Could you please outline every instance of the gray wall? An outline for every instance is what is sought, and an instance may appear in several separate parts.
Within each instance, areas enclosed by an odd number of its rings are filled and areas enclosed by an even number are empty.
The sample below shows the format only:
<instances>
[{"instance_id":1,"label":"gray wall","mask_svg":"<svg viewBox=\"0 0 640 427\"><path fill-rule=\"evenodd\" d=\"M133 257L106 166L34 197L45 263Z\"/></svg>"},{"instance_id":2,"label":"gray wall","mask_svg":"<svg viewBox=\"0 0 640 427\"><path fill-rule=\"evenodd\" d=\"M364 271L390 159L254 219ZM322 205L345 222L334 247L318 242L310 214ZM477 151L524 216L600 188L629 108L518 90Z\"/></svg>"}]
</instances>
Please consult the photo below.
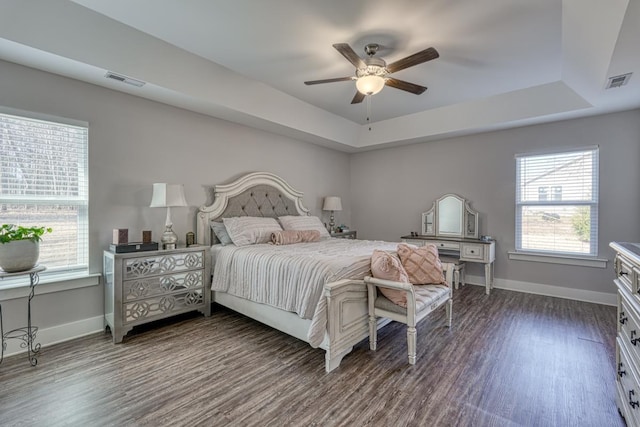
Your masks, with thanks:
<instances>
[{"instance_id":1,"label":"gray wall","mask_svg":"<svg viewBox=\"0 0 640 427\"><path fill-rule=\"evenodd\" d=\"M352 226L357 229L359 237L394 240L413 231L420 231L420 214L429 208L435 199L445 193L456 193L468 199L474 209L480 212L480 234L495 236L497 247L495 274L496 278L609 293L614 293L611 265L606 269L549 264L509 260L506 252L515 248L515 154L534 153L560 149L598 145L600 149L599 257L613 259L613 251L607 246L610 241L640 241L640 193L637 188L640 181L640 110L624 112L506 130L388 149L352 154L351 161ZM483 272L476 265L470 267L470 274L482 276Z\"/></svg>"},{"instance_id":2,"label":"gray wall","mask_svg":"<svg viewBox=\"0 0 640 427\"><path fill-rule=\"evenodd\" d=\"M110 242L113 228L128 228L132 240L145 229L153 230L154 240L158 240L163 230L166 209L149 208L153 182L183 183L190 208L172 208L174 228L183 244L186 231L195 231L195 215L198 206L211 202L213 185L227 182L247 172L268 171L283 177L295 188L305 193L305 203L312 213L328 221L328 216L322 212L322 198L327 195L342 196L344 210L337 215L337 220L348 223L350 218L349 189L349 158L347 154L239 125L7 62L0 61L0 102L3 106L81 120L89 122L90 228L90 272L102 272L102 252ZM40 294L34 300L34 322L44 328L102 315L102 288L94 287L54 294ZM6 329L24 325L26 299L16 299L2 302Z\"/></svg>"}]
</instances>

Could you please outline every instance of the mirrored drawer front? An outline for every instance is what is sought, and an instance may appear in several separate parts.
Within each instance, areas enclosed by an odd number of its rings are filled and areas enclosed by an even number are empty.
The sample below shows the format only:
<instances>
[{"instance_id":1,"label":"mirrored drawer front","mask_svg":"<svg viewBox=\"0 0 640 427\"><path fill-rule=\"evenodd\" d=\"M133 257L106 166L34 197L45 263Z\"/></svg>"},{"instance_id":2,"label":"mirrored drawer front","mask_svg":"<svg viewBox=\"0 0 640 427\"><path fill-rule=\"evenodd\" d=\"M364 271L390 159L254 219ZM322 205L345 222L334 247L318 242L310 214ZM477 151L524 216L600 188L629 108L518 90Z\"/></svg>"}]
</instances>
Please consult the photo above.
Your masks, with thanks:
<instances>
[{"instance_id":1,"label":"mirrored drawer front","mask_svg":"<svg viewBox=\"0 0 640 427\"><path fill-rule=\"evenodd\" d=\"M178 273L139 279L123 282L123 300L128 301L146 298L157 295L171 293L176 291L203 287L203 270L196 270L182 273Z\"/></svg>"},{"instance_id":2,"label":"mirrored drawer front","mask_svg":"<svg viewBox=\"0 0 640 427\"><path fill-rule=\"evenodd\" d=\"M480 260L484 259L484 249L483 245L476 244L472 244L464 243L461 250L461 258L472 259L476 259Z\"/></svg>"},{"instance_id":3,"label":"mirrored drawer front","mask_svg":"<svg viewBox=\"0 0 640 427\"><path fill-rule=\"evenodd\" d=\"M203 252L189 252L185 253L178 253L159 256L149 257L132 258L123 260L124 264L123 278L125 280L174 272L203 268L204 264L203 256Z\"/></svg>"},{"instance_id":4,"label":"mirrored drawer front","mask_svg":"<svg viewBox=\"0 0 640 427\"><path fill-rule=\"evenodd\" d=\"M627 353L623 343L618 342L619 360L617 368L617 377L620 388L620 400L625 403L625 408L634 419L632 420L627 420L627 425L636 425L636 420L640 419L640 388L635 370L633 364L629 362L631 356Z\"/></svg>"},{"instance_id":5,"label":"mirrored drawer front","mask_svg":"<svg viewBox=\"0 0 640 427\"><path fill-rule=\"evenodd\" d=\"M123 318L124 323L128 323L140 321L155 317L166 317L166 313L185 311L183 312L194 310L202 306L204 300L202 289L195 289L175 294L167 295L126 303L124 303Z\"/></svg>"}]
</instances>

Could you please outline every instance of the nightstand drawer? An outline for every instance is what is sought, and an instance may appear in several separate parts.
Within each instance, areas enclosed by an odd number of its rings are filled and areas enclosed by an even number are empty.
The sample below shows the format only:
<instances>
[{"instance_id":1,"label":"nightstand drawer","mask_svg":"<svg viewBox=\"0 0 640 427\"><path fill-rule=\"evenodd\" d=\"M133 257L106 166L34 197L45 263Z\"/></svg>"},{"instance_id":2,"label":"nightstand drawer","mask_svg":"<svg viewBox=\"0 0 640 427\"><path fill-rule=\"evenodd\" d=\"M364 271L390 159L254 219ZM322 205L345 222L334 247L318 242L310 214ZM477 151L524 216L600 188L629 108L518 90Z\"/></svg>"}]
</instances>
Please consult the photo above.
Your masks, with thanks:
<instances>
[{"instance_id":1,"label":"nightstand drawer","mask_svg":"<svg viewBox=\"0 0 640 427\"><path fill-rule=\"evenodd\" d=\"M164 318L170 315L200 309L204 301L203 288L198 288L180 292L132 302L124 304L123 313L124 317L123 324L138 323L145 323L156 318Z\"/></svg>"},{"instance_id":2,"label":"nightstand drawer","mask_svg":"<svg viewBox=\"0 0 640 427\"><path fill-rule=\"evenodd\" d=\"M204 254L202 250L197 252L177 253L162 255L131 258L124 261L123 275L123 279L127 280L164 274L172 272L177 272L196 269L200 269L204 267Z\"/></svg>"},{"instance_id":3,"label":"nightstand drawer","mask_svg":"<svg viewBox=\"0 0 640 427\"><path fill-rule=\"evenodd\" d=\"M202 288L204 283L203 278L203 270L197 270L178 273L126 281L123 282L123 300L130 301L152 297L158 295L162 295L176 291L188 289Z\"/></svg>"}]
</instances>

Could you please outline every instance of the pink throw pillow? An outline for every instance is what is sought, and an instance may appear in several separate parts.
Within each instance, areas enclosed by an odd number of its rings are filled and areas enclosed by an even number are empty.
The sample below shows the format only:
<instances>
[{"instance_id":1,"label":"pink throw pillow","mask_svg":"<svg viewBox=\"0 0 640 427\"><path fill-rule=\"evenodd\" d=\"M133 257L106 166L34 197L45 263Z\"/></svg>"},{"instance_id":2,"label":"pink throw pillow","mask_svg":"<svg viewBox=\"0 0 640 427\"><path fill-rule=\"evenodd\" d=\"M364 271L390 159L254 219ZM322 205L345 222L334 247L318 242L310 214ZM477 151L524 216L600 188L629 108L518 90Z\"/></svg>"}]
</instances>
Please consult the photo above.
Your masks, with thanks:
<instances>
[{"instance_id":1,"label":"pink throw pillow","mask_svg":"<svg viewBox=\"0 0 640 427\"><path fill-rule=\"evenodd\" d=\"M420 247L417 247L404 244L399 244L397 248L397 252L401 262L408 276L409 282L414 285L437 284L442 284L447 285L443 271L442 264L439 258L437 246L431 244Z\"/></svg>"},{"instance_id":2,"label":"pink throw pillow","mask_svg":"<svg viewBox=\"0 0 640 427\"><path fill-rule=\"evenodd\" d=\"M380 250L374 250L371 259L371 269L373 277L393 281L409 283L408 275L397 256ZM394 303L398 305L406 308L407 304L407 299L405 291L390 289L379 287L380 292L387 298Z\"/></svg>"}]
</instances>

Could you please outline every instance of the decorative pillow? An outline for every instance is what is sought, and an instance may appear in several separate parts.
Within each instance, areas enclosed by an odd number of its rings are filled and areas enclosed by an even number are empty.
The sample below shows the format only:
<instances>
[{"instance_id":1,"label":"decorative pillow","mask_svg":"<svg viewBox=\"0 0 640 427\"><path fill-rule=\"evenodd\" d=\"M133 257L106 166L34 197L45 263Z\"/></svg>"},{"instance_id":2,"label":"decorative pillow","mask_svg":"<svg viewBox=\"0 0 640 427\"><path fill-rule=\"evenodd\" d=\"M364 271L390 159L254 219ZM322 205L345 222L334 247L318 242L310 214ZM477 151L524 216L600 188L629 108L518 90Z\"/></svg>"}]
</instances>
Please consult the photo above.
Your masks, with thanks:
<instances>
[{"instance_id":1,"label":"decorative pillow","mask_svg":"<svg viewBox=\"0 0 640 427\"><path fill-rule=\"evenodd\" d=\"M399 244L397 248L397 252L403 267L408 274L409 282L415 285L434 284L447 284L445 278L437 247L431 244L420 247L411 246L406 244Z\"/></svg>"},{"instance_id":2,"label":"decorative pillow","mask_svg":"<svg viewBox=\"0 0 640 427\"><path fill-rule=\"evenodd\" d=\"M409 283L408 275L397 256L380 250L374 250L371 259L371 269L373 277L388 280ZM407 307L407 299L405 291L379 287L380 292L387 298L394 303L405 308Z\"/></svg>"},{"instance_id":3,"label":"decorative pillow","mask_svg":"<svg viewBox=\"0 0 640 427\"><path fill-rule=\"evenodd\" d=\"M211 227L220 244L225 245L231 244L233 243L226 229L225 225L221 222L211 222Z\"/></svg>"},{"instance_id":4,"label":"decorative pillow","mask_svg":"<svg viewBox=\"0 0 640 427\"><path fill-rule=\"evenodd\" d=\"M278 218L284 230L315 230L319 231L321 237L330 237L329 233L320 219L316 216L282 216Z\"/></svg>"},{"instance_id":5,"label":"decorative pillow","mask_svg":"<svg viewBox=\"0 0 640 427\"><path fill-rule=\"evenodd\" d=\"M260 217L232 217L230 218L223 218L223 222L229 236L233 243L237 246L243 246L253 244L270 242L271 237L271 233L282 230L278 222L274 218Z\"/></svg>"},{"instance_id":6,"label":"decorative pillow","mask_svg":"<svg viewBox=\"0 0 640 427\"><path fill-rule=\"evenodd\" d=\"M299 243L316 242L320 240L320 233L316 230L284 230L280 231L271 233L271 243L275 245L285 245Z\"/></svg>"}]
</instances>

